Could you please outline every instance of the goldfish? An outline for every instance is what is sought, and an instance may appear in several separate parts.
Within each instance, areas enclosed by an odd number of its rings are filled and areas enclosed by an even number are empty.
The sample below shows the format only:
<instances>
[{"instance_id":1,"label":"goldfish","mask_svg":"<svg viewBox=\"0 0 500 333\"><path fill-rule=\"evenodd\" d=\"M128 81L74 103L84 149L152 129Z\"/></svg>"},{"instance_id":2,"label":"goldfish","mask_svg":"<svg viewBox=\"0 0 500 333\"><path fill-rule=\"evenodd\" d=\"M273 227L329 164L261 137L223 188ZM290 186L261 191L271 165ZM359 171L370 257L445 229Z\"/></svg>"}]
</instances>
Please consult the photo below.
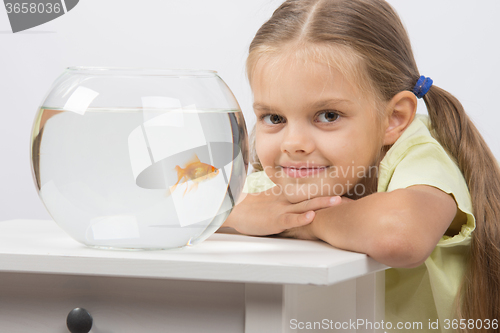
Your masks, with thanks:
<instances>
[{"instance_id":1,"label":"goldfish","mask_svg":"<svg viewBox=\"0 0 500 333\"><path fill-rule=\"evenodd\" d=\"M189 180L193 181L191 188L186 187L186 190L184 191L184 195L188 192L192 190L196 190L200 182L211 179L218 175L219 171L220 170L211 165L207 164L201 162L196 154L195 154L194 158L186 164L184 168L181 168L178 164L175 168L178 178L177 182L172 188L170 194L174 191L179 183L183 180L183 183Z\"/></svg>"}]
</instances>

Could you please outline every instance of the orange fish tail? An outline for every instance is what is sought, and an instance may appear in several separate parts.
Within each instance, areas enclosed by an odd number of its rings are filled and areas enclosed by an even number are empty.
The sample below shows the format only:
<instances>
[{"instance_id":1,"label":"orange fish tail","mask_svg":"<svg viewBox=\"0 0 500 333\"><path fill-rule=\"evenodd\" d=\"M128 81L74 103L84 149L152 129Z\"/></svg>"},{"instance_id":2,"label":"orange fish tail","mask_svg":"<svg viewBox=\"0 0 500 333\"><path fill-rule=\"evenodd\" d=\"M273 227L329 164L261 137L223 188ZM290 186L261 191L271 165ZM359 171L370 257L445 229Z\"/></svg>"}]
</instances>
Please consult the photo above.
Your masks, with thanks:
<instances>
[{"instance_id":1,"label":"orange fish tail","mask_svg":"<svg viewBox=\"0 0 500 333\"><path fill-rule=\"evenodd\" d=\"M169 193L167 196L171 194L174 191L181 180L185 175L184 173L184 169L177 165L175 168L175 169L177 173L178 179L176 183L170 188Z\"/></svg>"},{"instance_id":2,"label":"orange fish tail","mask_svg":"<svg viewBox=\"0 0 500 333\"><path fill-rule=\"evenodd\" d=\"M184 168L183 170L180 166L176 165L175 169L177 173L178 179L175 185L173 186L176 186L184 176Z\"/></svg>"}]
</instances>

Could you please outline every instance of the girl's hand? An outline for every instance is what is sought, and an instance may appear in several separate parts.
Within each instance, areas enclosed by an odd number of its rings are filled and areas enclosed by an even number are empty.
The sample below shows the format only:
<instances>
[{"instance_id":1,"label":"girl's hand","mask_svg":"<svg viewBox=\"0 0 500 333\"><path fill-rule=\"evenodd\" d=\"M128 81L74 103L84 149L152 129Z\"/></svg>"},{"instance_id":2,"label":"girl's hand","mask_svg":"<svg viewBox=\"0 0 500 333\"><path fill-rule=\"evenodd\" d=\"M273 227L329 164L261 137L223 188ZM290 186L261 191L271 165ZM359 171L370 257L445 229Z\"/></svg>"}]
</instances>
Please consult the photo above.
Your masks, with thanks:
<instances>
[{"instance_id":1,"label":"girl's hand","mask_svg":"<svg viewBox=\"0 0 500 333\"><path fill-rule=\"evenodd\" d=\"M266 191L258 193L247 194L243 201L236 205L222 227L231 227L241 233L249 235L259 236L279 234L290 229L304 226L310 224L313 220L315 215L314 211L332 206L336 204L340 203L340 197L319 197L292 204L285 198L283 194L275 194L272 188Z\"/></svg>"},{"instance_id":2,"label":"girl's hand","mask_svg":"<svg viewBox=\"0 0 500 333\"><path fill-rule=\"evenodd\" d=\"M283 237L289 238L293 238L307 240L316 240L320 239L312 232L311 223L308 224L288 229L280 233L278 236ZM342 204L353 200L349 198L345 197L340 197L330 197L335 198L335 202L331 206Z\"/></svg>"}]
</instances>

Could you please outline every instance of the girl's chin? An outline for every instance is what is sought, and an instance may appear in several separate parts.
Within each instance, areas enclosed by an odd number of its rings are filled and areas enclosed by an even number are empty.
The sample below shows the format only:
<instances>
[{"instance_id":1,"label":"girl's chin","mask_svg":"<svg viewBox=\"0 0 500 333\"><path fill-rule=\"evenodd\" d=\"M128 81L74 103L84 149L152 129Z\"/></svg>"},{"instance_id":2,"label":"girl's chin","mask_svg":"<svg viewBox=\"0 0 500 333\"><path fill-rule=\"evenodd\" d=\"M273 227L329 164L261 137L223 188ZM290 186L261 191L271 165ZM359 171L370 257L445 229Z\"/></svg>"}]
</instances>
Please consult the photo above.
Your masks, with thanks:
<instances>
[{"instance_id":1,"label":"girl's chin","mask_svg":"<svg viewBox=\"0 0 500 333\"><path fill-rule=\"evenodd\" d=\"M303 191L301 189L297 189L297 191L284 191L283 193L286 199L291 203L298 203L307 200L313 199L317 197L322 197L332 195L329 193L319 193Z\"/></svg>"},{"instance_id":2,"label":"girl's chin","mask_svg":"<svg viewBox=\"0 0 500 333\"><path fill-rule=\"evenodd\" d=\"M298 193L294 193L296 194L285 194L286 199L292 204L297 203L314 198L314 197L311 196Z\"/></svg>"}]
</instances>

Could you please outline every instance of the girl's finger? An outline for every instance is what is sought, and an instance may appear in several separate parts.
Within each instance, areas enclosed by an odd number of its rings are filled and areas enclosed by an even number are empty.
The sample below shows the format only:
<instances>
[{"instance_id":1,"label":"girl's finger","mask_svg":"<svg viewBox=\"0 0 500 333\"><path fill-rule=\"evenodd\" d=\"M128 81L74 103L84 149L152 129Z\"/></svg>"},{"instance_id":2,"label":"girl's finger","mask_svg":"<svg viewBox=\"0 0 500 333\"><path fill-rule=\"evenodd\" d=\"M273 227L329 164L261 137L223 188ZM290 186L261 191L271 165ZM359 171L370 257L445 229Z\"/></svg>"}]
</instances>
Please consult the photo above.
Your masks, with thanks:
<instances>
[{"instance_id":1,"label":"girl's finger","mask_svg":"<svg viewBox=\"0 0 500 333\"><path fill-rule=\"evenodd\" d=\"M334 196L330 197L319 197L303 201L294 205L293 212L301 212L314 211L325 208L337 205L342 202L342 198L339 196Z\"/></svg>"},{"instance_id":2,"label":"girl's finger","mask_svg":"<svg viewBox=\"0 0 500 333\"><path fill-rule=\"evenodd\" d=\"M314 218L315 214L315 212L313 211L309 211L304 214L304 222L307 223L312 222Z\"/></svg>"},{"instance_id":3,"label":"girl's finger","mask_svg":"<svg viewBox=\"0 0 500 333\"><path fill-rule=\"evenodd\" d=\"M282 216L281 223L281 228L284 230L302 226L306 225L310 223L314 220L315 215L315 211L307 211L307 212L299 214L291 213L286 214Z\"/></svg>"}]
</instances>

